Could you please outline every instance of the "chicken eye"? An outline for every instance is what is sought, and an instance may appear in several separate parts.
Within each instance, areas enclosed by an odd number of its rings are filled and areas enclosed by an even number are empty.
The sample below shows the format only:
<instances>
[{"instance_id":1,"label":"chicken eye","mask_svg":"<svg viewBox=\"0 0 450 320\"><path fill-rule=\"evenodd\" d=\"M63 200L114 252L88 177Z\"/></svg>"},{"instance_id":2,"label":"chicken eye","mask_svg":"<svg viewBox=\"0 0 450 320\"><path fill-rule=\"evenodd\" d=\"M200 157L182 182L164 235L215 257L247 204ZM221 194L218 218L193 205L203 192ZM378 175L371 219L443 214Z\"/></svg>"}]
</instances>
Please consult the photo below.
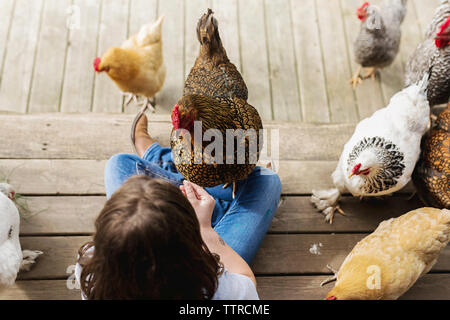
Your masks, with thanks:
<instances>
[{"instance_id":1,"label":"chicken eye","mask_svg":"<svg viewBox=\"0 0 450 320\"><path fill-rule=\"evenodd\" d=\"M8 233L8 239L11 239L13 230L13 227L11 226Z\"/></svg>"}]
</instances>

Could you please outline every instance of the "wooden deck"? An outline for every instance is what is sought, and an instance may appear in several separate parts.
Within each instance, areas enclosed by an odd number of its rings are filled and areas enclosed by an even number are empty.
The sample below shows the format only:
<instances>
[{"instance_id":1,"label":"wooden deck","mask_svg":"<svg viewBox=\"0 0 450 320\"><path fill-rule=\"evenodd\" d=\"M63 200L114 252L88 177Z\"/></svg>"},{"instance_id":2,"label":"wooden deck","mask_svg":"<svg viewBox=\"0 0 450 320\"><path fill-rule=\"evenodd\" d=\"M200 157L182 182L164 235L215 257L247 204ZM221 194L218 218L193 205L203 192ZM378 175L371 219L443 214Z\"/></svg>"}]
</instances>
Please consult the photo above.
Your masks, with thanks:
<instances>
[{"instance_id":1,"label":"wooden deck","mask_svg":"<svg viewBox=\"0 0 450 320\"><path fill-rule=\"evenodd\" d=\"M331 187L330 173L334 170L343 145L352 133L355 123L386 104L391 95L402 88L404 63L418 42L439 0L410 0L403 30L401 52L393 65L382 71L377 81L368 80L354 92L348 82L356 67L352 55L352 42L360 26L353 12L363 2L357 0L115 0L0 0L0 178L7 176L20 193L28 196L28 205L36 215L22 219L21 240L24 249L38 249L45 252L31 272L21 274L14 287L1 293L0 299L80 299L80 293L68 278L72 274L78 248L91 237L94 219L104 204L103 170L106 160L115 153L132 152L129 140L129 129L137 106L123 107L123 99L114 85L105 75L95 75L91 60L110 46L119 44L142 24L164 13L164 54L168 72L164 89L157 97L157 114L151 117L150 134L167 145L170 127L168 113L181 94L184 80L199 50L194 28L198 18L209 6L214 10L229 57L241 70L249 89L249 102L257 108L265 121L265 128L279 128L281 142L279 172L283 185L283 200L252 267L257 275L260 297L264 299L321 299L332 285L321 288L319 283L329 276L328 263L337 269L356 242L369 233L382 221L421 206L417 199L407 200L412 185L386 200L361 201L348 197L341 200L348 217L337 217L333 225L326 224L309 202L311 189ZM409 299L448 299L450 295L450 247L446 247L432 271L417 283L403 298ZM312 254L309 248L320 244L320 254ZM73 27L66 28L68 18Z\"/></svg>"}]
</instances>

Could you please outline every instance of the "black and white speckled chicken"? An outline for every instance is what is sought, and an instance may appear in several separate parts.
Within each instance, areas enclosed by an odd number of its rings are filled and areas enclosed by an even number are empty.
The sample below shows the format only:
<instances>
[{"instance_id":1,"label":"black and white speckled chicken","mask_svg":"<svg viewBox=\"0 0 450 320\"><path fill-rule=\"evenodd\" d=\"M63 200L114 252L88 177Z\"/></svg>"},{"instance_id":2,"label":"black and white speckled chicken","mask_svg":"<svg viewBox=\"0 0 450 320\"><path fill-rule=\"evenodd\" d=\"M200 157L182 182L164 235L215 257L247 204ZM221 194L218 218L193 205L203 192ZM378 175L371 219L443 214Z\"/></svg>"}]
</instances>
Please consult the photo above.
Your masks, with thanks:
<instances>
[{"instance_id":1,"label":"black and white speckled chicken","mask_svg":"<svg viewBox=\"0 0 450 320\"><path fill-rule=\"evenodd\" d=\"M391 0L386 2L380 7L365 2L357 11L357 17L362 21L360 31L354 43L354 49L355 61L361 66L359 66L350 82L352 83L354 88L365 79L370 77L374 78L376 70L390 65L394 60L398 52L401 38L401 24L405 18L407 0ZM368 74L361 76L361 68L368 68Z\"/></svg>"},{"instance_id":2,"label":"black and white speckled chicken","mask_svg":"<svg viewBox=\"0 0 450 320\"><path fill-rule=\"evenodd\" d=\"M435 12L434 16L425 33L425 40L421 43L417 47L410 57L406 66L405 85L408 86L422 78L425 73L431 70L427 96L430 106L447 103L450 98L450 4L449 0L442 0L440 5Z\"/></svg>"},{"instance_id":3,"label":"black and white speckled chicken","mask_svg":"<svg viewBox=\"0 0 450 320\"><path fill-rule=\"evenodd\" d=\"M406 88L392 97L388 106L375 112L372 116L361 121L356 127L353 135L345 145L337 167L331 177L336 189L326 190L313 190L311 200L317 208L325 214L326 220L332 223L333 217L336 210L342 213L338 205L340 195L348 191L354 196L380 196L390 194L401 189L409 182L420 153L420 145L421 139L427 129L429 122L429 106L426 96L426 88L428 84L428 73L419 83Z\"/></svg>"}]
</instances>

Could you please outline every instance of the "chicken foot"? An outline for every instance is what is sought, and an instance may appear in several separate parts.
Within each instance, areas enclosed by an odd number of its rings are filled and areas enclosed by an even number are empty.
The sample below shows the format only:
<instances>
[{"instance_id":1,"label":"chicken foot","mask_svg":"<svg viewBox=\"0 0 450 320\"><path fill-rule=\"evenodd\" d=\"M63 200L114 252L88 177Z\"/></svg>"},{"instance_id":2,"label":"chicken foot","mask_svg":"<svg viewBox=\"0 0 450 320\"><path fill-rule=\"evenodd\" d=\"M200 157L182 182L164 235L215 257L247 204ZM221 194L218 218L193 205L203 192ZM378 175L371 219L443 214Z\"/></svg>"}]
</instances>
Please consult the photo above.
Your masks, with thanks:
<instances>
[{"instance_id":1,"label":"chicken foot","mask_svg":"<svg viewBox=\"0 0 450 320\"><path fill-rule=\"evenodd\" d=\"M22 261L20 265L20 271L29 271L34 264L35 264L35 260L41 255L43 254L43 252L35 250L23 250L22 253L22 257L23 255Z\"/></svg>"},{"instance_id":2,"label":"chicken foot","mask_svg":"<svg viewBox=\"0 0 450 320\"><path fill-rule=\"evenodd\" d=\"M362 83L362 79L361 74L362 67L360 66L359 65L355 73L350 81L351 85L352 84L354 90L357 86L357 85Z\"/></svg>"},{"instance_id":3,"label":"chicken foot","mask_svg":"<svg viewBox=\"0 0 450 320\"><path fill-rule=\"evenodd\" d=\"M132 100L137 104L138 103L137 98L137 96L131 93L126 92L122 92L122 94L125 98L124 105L127 106L129 105Z\"/></svg>"},{"instance_id":4,"label":"chicken foot","mask_svg":"<svg viewBox=\"0 0 450 320\"><path fill-rule=\"evenodd\" d=\"M373 67L369 68L367 68L367 72L368 71L362 78L364 80L370 77L371 78L375 81L376 77L377 68Z\"/></svg>"},{"instance_id":5,"label":"chicken foot","mask_svg":"<svg viewBox=\"0 0 450 320\"><path fill-rule=\"evenodd\" d=\"M334 205L336 206L329 207L324 210L323 211L323 212L325 216L325 221L329 222L331 225L333 222L334 216L336 211L342 215L343 215L345 216L345 212L341 209L339 205Z\"/></svg>"},{"instance_id":6,"label":"chicken foot","mask_svg":"<svg viewBox=\"0 0 450 320\"><path fill-rule=\"evenodd\" d=\"M352 85L354 90L357 86L357 85L362 83L364 79L372 78L372 80L375 80L377 68L373 67L369 68L366 69L367 73L365 75L361 75L362 67L363 66L359 66L356 71L350 82Z\"/></svg>"},{"instance_id":7,"label":"chicken foot","mask_svg":"<svg viewBox=\"0 0 450 320\"><path fill-rule=\"evenodd\" d=\"M153 98L151 99L147 97L145 97L143 102L140 103L140 106L145 107L147 107L153 114L156 111L155 106L155 99Z\"/></svg>"},{"instance_id":8,"label":"chicken foot","mask_svg":"<svg viewBox=\"0 0 450 320\"><path fill-rule=\"evenodd\" d=\"M235 199L236 189L236 182L233 182L232 198ZM229 183L225 183L222 188L225 189L231 184Z\"/></svg>"},{"instance_id":9,"label":"chicken foot","mask_svg":"<svg viewBox=\"0 0 450 320\"><path fill-rule=\"evenodd\" d=\"M321 282L320 286L322 287L323 286L329 283L333 282L337 280L337 277L338 271L337 271L329 265L325 266L334 274L332 277L328 278Z\"/></svg>"}]
</instances>

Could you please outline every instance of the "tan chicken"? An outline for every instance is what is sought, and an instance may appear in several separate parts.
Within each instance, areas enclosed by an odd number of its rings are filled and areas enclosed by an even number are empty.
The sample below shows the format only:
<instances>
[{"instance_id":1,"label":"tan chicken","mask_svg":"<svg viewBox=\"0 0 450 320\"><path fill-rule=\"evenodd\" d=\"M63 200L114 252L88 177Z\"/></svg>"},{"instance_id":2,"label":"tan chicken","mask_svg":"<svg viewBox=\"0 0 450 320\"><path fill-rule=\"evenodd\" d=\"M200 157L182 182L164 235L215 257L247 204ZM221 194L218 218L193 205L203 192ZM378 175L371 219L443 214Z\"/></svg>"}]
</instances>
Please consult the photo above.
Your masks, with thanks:
<instances>
[{"instance_id":1,"label":"tan chicken","mask_svg":"<svg viewBox=\"0 0 450 320\"><path fill-rule=\"evenodd\" d=\"M145 98L143 105L148 107L154 112L154 101L150 100L162 89L166 74L166 69L163 62L162 45L162 36L161 32L164 16L161 16L155 23L145 25L140 29L139 33L133 36L124 42L121 47L112 47L107 50L101 58L97 57L94 61L94 69L98 72L106 72L110 78L114 81L121 91L129 96L125 104L128 105L132 98L136 98L136 96L141 96Z\"/></svg>"},{"instance_id":2,"label":"tan chicken","mask_svg":"<svg viewBox=\"0 0 450 320\"><path fill-rule=\"evenodd\" d=\"M326 300L366 300L397 299L407 291L420 277L429 272L437 260L440 253L447 245L450 239L450 210L425 207L411 211L397 218L383 221L373 233L360 241L346 258L337 274L337 280L335 286L326 296Z\"/></svg>"}]
</instances>

